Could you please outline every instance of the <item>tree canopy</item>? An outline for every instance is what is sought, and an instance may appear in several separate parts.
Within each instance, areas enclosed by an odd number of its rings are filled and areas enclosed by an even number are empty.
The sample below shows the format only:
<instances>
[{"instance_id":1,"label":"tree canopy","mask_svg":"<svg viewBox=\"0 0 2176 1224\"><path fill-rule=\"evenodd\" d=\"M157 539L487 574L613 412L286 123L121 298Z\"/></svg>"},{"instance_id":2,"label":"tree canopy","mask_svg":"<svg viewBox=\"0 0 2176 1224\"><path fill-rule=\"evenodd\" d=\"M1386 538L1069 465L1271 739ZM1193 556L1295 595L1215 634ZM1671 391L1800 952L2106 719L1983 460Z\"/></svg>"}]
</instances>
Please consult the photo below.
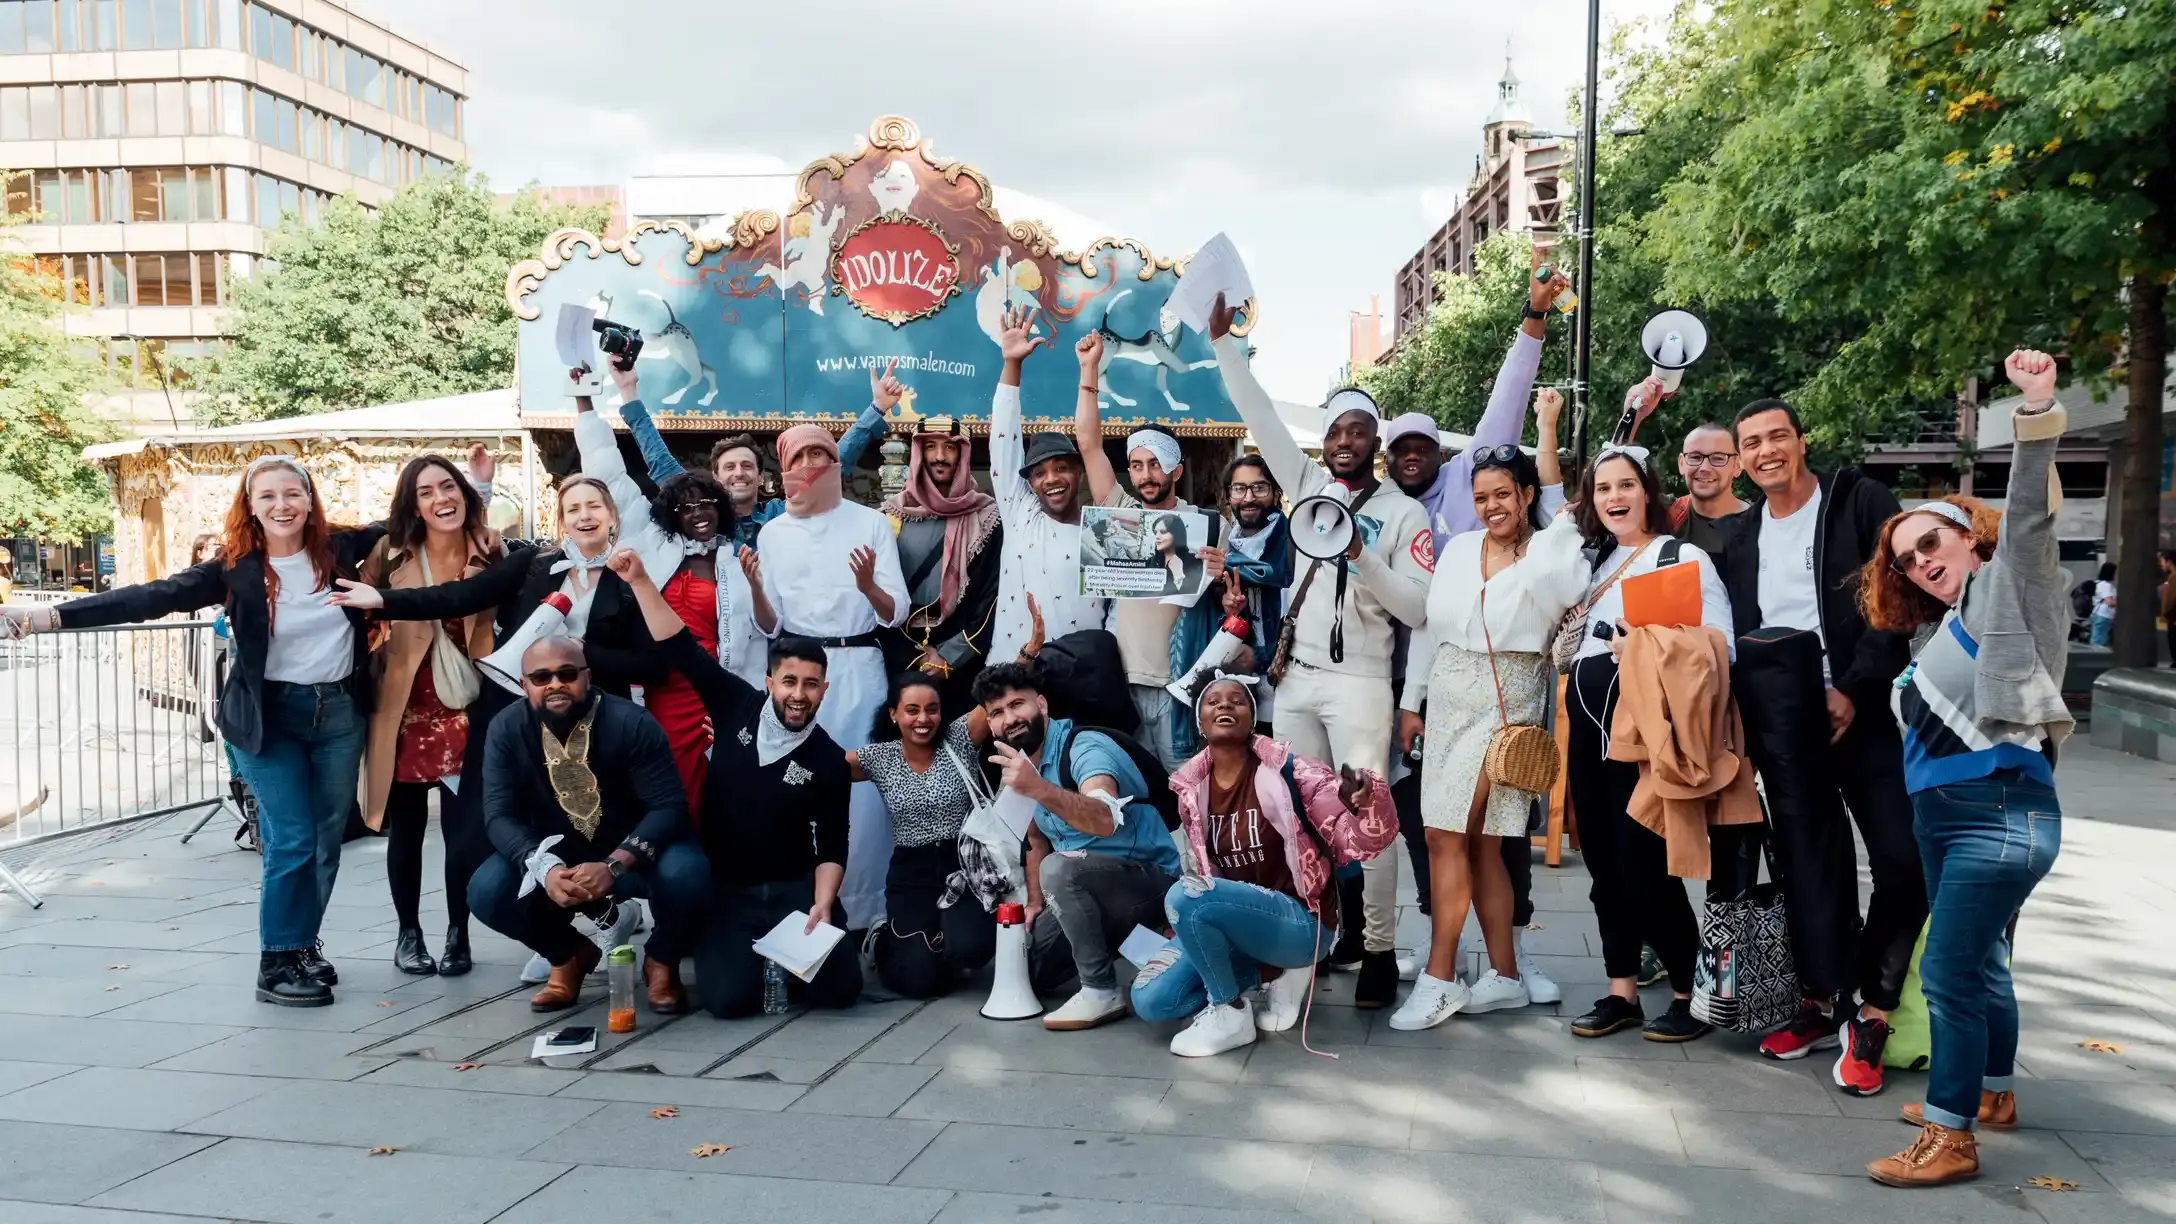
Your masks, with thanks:
<instances>
[{"instance_id":1,"label":"tree canopy","mask_svg":"<svg viewBox=\"0 0 2176 1224\"><path fill-rule=\"evenodd\" d=\"M77 353L66 336L60 286L19 253L0 250L0 534L72 540L111 530L112 516L104 475L81 457L83 447L113 437L113 427L86 407L85 398L101 386L100 369ZM5 230L0 228L0 246L6 243Z\"/></svg>"},{"instance_id":2,"label":"tree canopy","mask_svg":"<svg viewBox=\"0 0 2176 1224\"><path fill-rule=\"evenodd\" d=\"M412 182L373 212L349 197L333 202L312 226L290 217L267 242L267 261L256 274L233 285L233 341L225 352L196 371L199 386L208 393L202 414L221 421L280 417L481 391L511 385L515 369L516 321L504 300L505 273L515 262L532 257L548 234L563 227L603 228L605 209L555 204L530 189L499 205L485 179L461 169Z\"/></svg>"}]
</instances>

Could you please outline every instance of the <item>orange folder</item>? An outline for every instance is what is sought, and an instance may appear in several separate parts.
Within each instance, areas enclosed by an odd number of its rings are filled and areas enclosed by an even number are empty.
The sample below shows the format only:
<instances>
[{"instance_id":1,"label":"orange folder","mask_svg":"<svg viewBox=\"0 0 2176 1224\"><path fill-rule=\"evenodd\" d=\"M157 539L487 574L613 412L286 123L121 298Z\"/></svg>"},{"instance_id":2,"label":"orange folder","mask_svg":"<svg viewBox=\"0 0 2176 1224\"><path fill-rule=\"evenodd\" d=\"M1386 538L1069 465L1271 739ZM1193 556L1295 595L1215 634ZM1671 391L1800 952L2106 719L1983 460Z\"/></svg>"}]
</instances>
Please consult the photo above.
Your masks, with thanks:
<instances>
[{"instance_id":1,"label":"orange folder","mask_svg":"<svg viewBox=\"0 0 2176 1224\"><path fill-rule=\"evenodd\" d=\"M1632 628L1650 625L1698 627L1702 622L1702 606L1700 576L1697 564L1688 561L1658 569L1647 574L1625 579L1621 582L1624 620Z\"/></svg>"}]
</instances>

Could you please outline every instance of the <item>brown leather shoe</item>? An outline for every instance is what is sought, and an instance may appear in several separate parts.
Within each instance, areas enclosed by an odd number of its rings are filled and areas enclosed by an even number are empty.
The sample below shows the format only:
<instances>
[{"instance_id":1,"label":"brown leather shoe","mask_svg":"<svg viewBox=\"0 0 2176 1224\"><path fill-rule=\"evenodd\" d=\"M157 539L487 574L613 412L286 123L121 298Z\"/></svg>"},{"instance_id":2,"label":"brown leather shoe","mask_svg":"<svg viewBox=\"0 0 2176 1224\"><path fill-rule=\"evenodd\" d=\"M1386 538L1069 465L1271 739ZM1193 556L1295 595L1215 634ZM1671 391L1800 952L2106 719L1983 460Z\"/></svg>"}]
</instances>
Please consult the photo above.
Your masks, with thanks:
<instances>
[{"instance_id":1,"label":"brown leather shoe","mask_svg":"<svg viewBox=\"0 0 2176 1224\"><path fill-rule=\"evenodd\" d=\"M550 1012L568 1009L578 1001L583 980L601 959L601 951L585 938L576 954L565 962L554 965L544 987L530 998L532 1012Z\"/></svg>"},{"instance_id":2,"label":"brown leather shoe","mask_svg":"<svg viewBox=\"0 0 2176 1224\"><path fill-rule=\"evenodd\" d=\"M1899 1154L1868 1163L1867 1171L1875 1181L1894 1187L1913 1188L1948 1184L1978 1178L1980 1170L1976 1139L1973 1133L1930 1123L1925 1125L1911 1146Z\"/></svg>"},{"instance_id":3,"label":"brown leather shoe","mask_svg":"<svg viewBox=\"0 0 2176 1224\"><path fill-rule=\"evenodd\" d=\"M1978 1123L1981 1128L2003 1131L2014 1130L2018 1125L2014 1091L1992 1092L1983 1090L1978 1113ZM1921 1102L1910 1102L1900 1109L1900 1120L1915 1126L1926 1125Z\"/></svg>"},{"instance_id":4,"label":"brown leather shoe","mask_svg":"<svg viewBox=\"0 0 2176 1224\"><path fill-rule=\"evenodd\" d=\"M687 1007L684 990L679 980L678 965L654 958L644 957L644 974L647 990L647 1000L650 1010L656 1015L677 1015L685 1011Z\"/></svg>"}]
</instances>

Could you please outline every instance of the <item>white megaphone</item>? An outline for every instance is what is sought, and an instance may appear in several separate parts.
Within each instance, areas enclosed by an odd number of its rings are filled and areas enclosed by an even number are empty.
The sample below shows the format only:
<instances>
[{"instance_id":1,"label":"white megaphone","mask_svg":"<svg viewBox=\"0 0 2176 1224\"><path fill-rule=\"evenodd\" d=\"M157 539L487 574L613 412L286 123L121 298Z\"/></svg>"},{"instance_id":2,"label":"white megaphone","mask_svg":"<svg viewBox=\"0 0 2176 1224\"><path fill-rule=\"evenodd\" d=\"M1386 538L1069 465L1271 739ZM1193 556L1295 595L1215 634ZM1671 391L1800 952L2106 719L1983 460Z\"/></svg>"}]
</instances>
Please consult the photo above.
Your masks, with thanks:
<instances>
[{"instance_id":1,"label":"white megaphone","mask_svg":"<svg viewBox=\"0 0 2176 1224\"><path fill-rule=\"evenodd\" d=\"M980 1013L983 1017L1000 1020L1017 1020L1041 1015L1044 1009L1033 989L1030 979L1025 906L1017 902L1001 902L996 909L997 937L993 966L993 988Z\"/></svg>"},{"instance_id":2,"label":"white megaphone","mask_svg":"<svg viewBox=\"0 0 2176 1224\"><path fill-rule=\"evenodd\" d=\"M1345 556L1354 538L1355 527L1350 509L1351 489L1341 481L1333 481L1320 492L1296 503L1288 518L1292 547L1304 556L1317 561L1330 561Z\"/></svg>"},{"instance_id":3,"label":"white megaphone","mask_svg":"<svg viewBox=\"0 0 2176 1224\"><path fill-rule=\"evenodd\" d=\"M1248 624L1243 617L1227 616L1202 653L1183 675L1175 678L1166 686L1173 698L1183 703L1191 703L1193 686L1201 675L1211 672L1235 656L1244 645Z\"/></svg>"},{"instance_id":4,"label":"white megaphone","mask_svg":"<svg viewBox=\"0 0 2176 1224\"><path fill-rule=\"evenodd\" d=\"M1704 323L1688 310L1670 309L1656 314L1644 325L1641 340L1642 349L1650 358L1652 376L1662 383L1665 395L1676 394L1685 370L1702 356L1708 341L1708 334Z\"/></svg>"},{"instance_id":5,"label":"white megaphone","mask_svg":"<svg viewBox=\"0 0 2176 1224\"><path fill-rule=\"evenodd\" d=\"M547 595L530 617L492 654L476 662L480 670L502 686L517 695L521 693L521 660L527 649L537 641L562 630L572 609L572 600L562 592L555 591Z\"/></svg>"}]
</instances>

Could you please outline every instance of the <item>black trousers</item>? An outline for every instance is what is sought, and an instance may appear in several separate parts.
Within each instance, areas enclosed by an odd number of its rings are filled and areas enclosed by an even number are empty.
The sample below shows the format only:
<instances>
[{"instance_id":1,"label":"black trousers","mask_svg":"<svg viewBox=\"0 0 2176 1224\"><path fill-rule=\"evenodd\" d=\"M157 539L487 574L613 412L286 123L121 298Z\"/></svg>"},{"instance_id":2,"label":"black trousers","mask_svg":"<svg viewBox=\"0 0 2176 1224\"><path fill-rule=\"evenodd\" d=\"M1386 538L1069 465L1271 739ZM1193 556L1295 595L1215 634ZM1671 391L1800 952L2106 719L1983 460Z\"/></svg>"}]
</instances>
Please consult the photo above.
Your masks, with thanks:
<instances>
[{"instance_id":1,"label":"black trousers","mask_svg":"<svg viewBox=\"0 0 2176 1224\"><path fill-rule=\"evenodd\" d=\"M1742 638L1732 680L1747 727L1749 748L1766 790L1773 843L1787 909L1794 960L1806 997L1850 1004L1855 994L1870 1006L1890 1010L1898 1005L1913 946L1929 912L1910 799L1904 788L1901 737L1886 708L1859 708L1842 739L1831 745L1817 655L1800 634L1795 641ZM1863 922L1860 917L1854 823L1866 847L1873 888Z\"/></svg>"},{"instance_id":2,"label":"black trousers","mask_svg":"<svg viewBox=\"0 0 2176 1224\"><path fill-rule=\"evenodd\" d=\"M476 917L488 927L523 944L555 965L564 964L588 941L570 925L577 909L560 907L540 884L526 896L517 895L524 870L501 854L492 853L477 870L468 885L468 902ZM683 841L664 847L654 864L622 873L614 889L614 899L647 898L657 924L644 949L649 957L676 964L685 953L710 899L710 866L701 848ZM607 907L600 901L579 909L596 919Z\"/></svg>"},{"instance_id":3,"label":"black trousers","mask_svg":"<svg viewBox=\"0 0 2176 1224\"><path fill-rule=\"evenodd\" d=\"M1566 715L1570 720L1567 782L1579 831L1582 856L1592 878L1590 897L1596 913L1607 975L1612 978L1637 977L1643 943L1653 948L1668 972L1674 992L1690 993L1699 941L1697 924L1682 882L1667 873L1667 842L1627 813L1639 776L1638 765L1605 759L1606 733L1615 709L1617 665L1605 655L1580 659L1571 673Z\"/></svg>"},{"instance_id":4,"label":"black trousers","mask_svg":"<svg viewBox=\"0 0 2176 1224\"><path fill-rule=\"evenodd\" d=\"M990 962L996 947L996 919L968 892L949 908L937 907L948 876L959 868L956 840L923 846L894 848L888 869L885 894L889 922L877 933L873 956L878 977L888 991L912 999L934 998L948 993L962 976Z\"/></svg>"},{"instance_id":5,"label":"black trousers","mask_svg":"<svg viewBox=\"0 0 2176 1224\"><path fill-rule=\"evenodd\" d=\"M697 973L696 992L702 1007L721 1018L737 1018L762 1012L765 962L751 947L792 911L807 911L814 901L813 876L758 884L716 884L710 914L694 952ZM789 1001L818 1009L852 1007L863 989L858 949L850 937L842 937L808 984L786 975ZM834 904L829 923L849 931L849 918L842 905Z\"/></svg>"},{"instance_id":6,"label":"black trousers","mask_svg":"<svg viewBox=\"0 0 2176 1224\"><path fill-rule=\"evenodd\" d=\"M433 788L441 792L439 825L444 848L443 880L450 925L465 928L469 915L467 885L491 848L483 833L479 797L465 785L461 793L444 789L439 782L392 782L382 816L387 843L387 878L397 919L402 928L418 927L423 854L428 822L428 799Z\"/></svg>"}]
</instances>

